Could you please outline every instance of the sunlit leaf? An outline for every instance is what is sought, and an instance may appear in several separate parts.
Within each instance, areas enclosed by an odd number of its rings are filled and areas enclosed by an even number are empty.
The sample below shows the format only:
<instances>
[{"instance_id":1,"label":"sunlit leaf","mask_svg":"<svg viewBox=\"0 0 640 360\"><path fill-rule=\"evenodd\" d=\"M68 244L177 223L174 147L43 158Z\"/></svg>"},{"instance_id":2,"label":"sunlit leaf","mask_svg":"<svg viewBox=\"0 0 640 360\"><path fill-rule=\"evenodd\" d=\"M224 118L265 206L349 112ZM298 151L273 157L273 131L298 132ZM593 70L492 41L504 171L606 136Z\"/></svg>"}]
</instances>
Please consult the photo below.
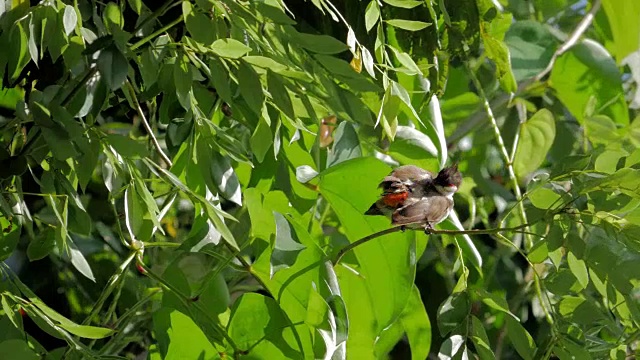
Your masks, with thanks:
<instances>
[{"instance_id":1,"label":"sunlit leaf","mask_svg":"<svg viewBox=\"0 0 640 360\"><path fill-rule=\"evenodd\" d=\"M397 19L391 19L389 20L385 20L386 23L392 26L402 29L410 31L417 31L422 30L432 24L420 21L409 20Z\"/></svg>"}]
</instances>

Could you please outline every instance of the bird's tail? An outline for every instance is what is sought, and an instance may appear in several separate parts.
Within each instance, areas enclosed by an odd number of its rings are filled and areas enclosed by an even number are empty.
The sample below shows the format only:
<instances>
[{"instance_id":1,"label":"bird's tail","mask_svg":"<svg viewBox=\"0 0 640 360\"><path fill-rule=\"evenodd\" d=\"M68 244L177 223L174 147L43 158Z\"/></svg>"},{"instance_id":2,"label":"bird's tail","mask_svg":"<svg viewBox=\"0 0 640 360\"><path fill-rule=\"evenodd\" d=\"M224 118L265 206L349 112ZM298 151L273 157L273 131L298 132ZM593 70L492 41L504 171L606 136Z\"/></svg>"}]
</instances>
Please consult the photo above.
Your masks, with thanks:
<instances>
[{"instance_id":1,"label":"bird's tail","mask_svg":"<svg viewBox=\"0 0 640 360\"><path fill-rule=\"evenodd\" d=\"M376 202L371 205L371 207L363 214L368 215L384 215L384 214L379 207L377 202Z\"/></svg>"}]
</instances>

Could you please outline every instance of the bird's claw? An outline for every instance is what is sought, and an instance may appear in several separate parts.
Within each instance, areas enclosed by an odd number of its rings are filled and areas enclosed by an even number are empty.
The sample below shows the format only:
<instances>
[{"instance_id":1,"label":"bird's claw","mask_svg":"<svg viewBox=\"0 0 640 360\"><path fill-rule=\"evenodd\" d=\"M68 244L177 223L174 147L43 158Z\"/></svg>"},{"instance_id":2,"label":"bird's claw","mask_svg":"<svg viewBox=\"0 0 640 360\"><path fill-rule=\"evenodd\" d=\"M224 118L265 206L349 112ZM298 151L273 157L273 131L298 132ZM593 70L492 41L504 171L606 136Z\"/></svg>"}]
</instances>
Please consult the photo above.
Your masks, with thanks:
<instances>
[{"instance_id":1,"label":"bird's claw","mask_svg":"<svg viewBox=\"0 0 640 360\"><path fill-rule=\"evenodd\" d=\"M401 225L400 227L400 231L403 232L405 232L406 228L406 227L405 225Z\"/></svg>"},{"instance_id":2,"label":"bird's claw","mask_svg":"<svg viewBox=\"0 0 640 360\"><path fill-rule=\"evenodd\" d=\"M426 235L430 235L433 230L433 228L430 223L428 223L425 225L424 232Z\"/></svg>"}]
</instances>

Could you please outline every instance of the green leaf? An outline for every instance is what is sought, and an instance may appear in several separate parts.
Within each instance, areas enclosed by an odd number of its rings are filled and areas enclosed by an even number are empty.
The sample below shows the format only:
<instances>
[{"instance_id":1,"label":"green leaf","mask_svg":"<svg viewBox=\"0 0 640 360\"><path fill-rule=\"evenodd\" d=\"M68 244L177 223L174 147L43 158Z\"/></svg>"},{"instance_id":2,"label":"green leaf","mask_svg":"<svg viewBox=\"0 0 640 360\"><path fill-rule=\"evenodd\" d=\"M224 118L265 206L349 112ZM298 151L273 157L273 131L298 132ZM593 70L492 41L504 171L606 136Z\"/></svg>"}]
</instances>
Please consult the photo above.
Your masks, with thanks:
<instances>
[{"instance_id":1,"label":"green leaf","mask_svg":"<svg viewBox=\"0 0 640 360\"><path fill-rule=\"evenodd\" d=\"M12 359L21 360L37 360L42 358L28 345L30 344L26 341L21 339L11 339L0 342L0 353L6 354L10 354Z\"/></svg>"},{"instance_id":2,"label":"green leaf","mask_svg":"<svg viewBox=\"0 0 640 360\"><path fill-rule=\"evenodd\" d=\"M255 66L266 69L270 70L276 73L280 73L288 68L287 66L280 63L271 58L263 56L243 56L243 61Z\"/></svg>"},{"instance_id":3,"label":"green leaf","mask_svg":"<svg viewBox=\"0 0 640 360\"><path fill-rule=\"evenodd\" d=\"M404 234L398 233L390 234L380 237L355 248L343 258L343 262L358 263L358 276L365 283L358 283L355 279L346 285L341 284L347 309L354 306L370 309L371 315L360 314L354 319L350 319L350 329L363 329L372 326L376 334L391 324L404 309L412 290L414 267L409 259L414 257L414 234ZM380 180L390 172L390 168L378 160L369 157L352 159L331 167L321 173L318 187L323 197L328 201L340 222L346 237L352 242L389 227L389 220L382 217L365 216L364 213L376 199L378 194L377 186ZM363 338L370 339L370 331L362 334ZM345 289L352 286L355 293L347 293ZM354 298L364 296L363 292L371 294L359 300ZM367 351L371 351L373 345L371 343ZM380 302L374 299L385 299Z\"/></svg>"},{"instance_id":4,"label":"green leaf","mask_svg":"<svg viewBox=\"0 0 640 360\"><path fill-rule=\"evenodd\" d=\"M84 338L93 339L101 339L109 336L114 332L111 329L100 327L80 325L63 316L48 306L29 289L25 284L21 282L17 276L13 275L11 277L12 282L19 288L21 293L28 298L31 304L29 305L37 308L45 316L62 328L70 333ZM34 313L39 316L41 313Z\"/></svg>"},{"instance_id":5,"label":"green leaf","mask_svg":"<svg viewBox=\"0 0 640 360\"><path fill-rule=\"evenodd\" d=\"M373 28L380 18L380 10L378 5L377 0L372 0L367 7L365 13L365 26L368 33L372 28Z\"/></svg>"},{"instance_id":6,"label":"green leaf","mask_svg":"<svg viewBox=\"0 0 640 360\"><path fill-rule=\"evenodd\" d=\"M187 29L194 40L206 46L212 46L216 38L216 26L215 21L205 14L198 12L192 12L187 16L185 14L185 21ZM220 51L224 51L222 48Z\"/></svg>"},{"instance_id":7,"label":"green leaf","mask_svg":"<svg viewBox=\"0 0 640 360\"><path fill-rule=\"evenodd\" d=\"M496 64L496 74L503 89L508 92L515 92L517 89L517 85L515 77L512 70L510 54L509 53L509 49L505 43L490 36L484 36L483 39L485 46L486 55Z\"/></svg>"},{"instance_id":8,"label":"green leaf","mask_svg":"<svg viewBox=\"0 0 640 360\"><path fill-rule=\"evenodd\" d=\"M608 19L608 24L613 37L613 42L606 47L615 55L618 65L630 54L638 50L638 46L640 42L640 23L638 20L640 17L640 3L633 1L602 0L602 8Z\"/></svg>"},{"instance_id":9,"label":"green leaf","mask_svg":"<svg viewBox=\"0 0 640 360\"><path fill-rule=\"evenodd\" d=\"M213 42L210 48L213 53L221 57L233 59L237 59L245 55L251 51L251 48L234 39L228 38L226 39L219 39Z\"/></svg>"},{"instance_id":10,"label":"green leaf","mask_svg":"<svg viewBox=\"0 0 640 360\"><path fill-rule=\"evenodd\" d=\"M98 68L103 78L111 90L117 90L123 85L128 73L128 63L126 58L114 44L101 51L97 62Z\"/></svg>"},{"instance_id":11,"label":"green leaf","mask_svg":"<svg viewBox=\"0 0 640 360\"><path fill-rule=\"evenodd\" d=\"M210 160L209 169L218 189L223 197L241 206L242 206L241 189L238 178L227 157L223 156L219 153L214 152L206 155ZM207 164L200 164L205 166Z\"/></svg>"},{"instance_id":12,"label":"green leaf","mask_svg":"<svg viewBox=\"0 0 640 360\"><path fill-rule=\"evenodd\" d=\"M186 55L182 55L176 62L174 66L173 72L176 94L179 102L185 110L190 110L191 108L192 74L190 63Z\"/></svg>"},{"instance_id":13,"label":"green leaf","mask_svg":"<svg viewBox=\"0 0 640 360\"><path fill-rule=\"evenodd\" d=\"M438 355L438 359L443 360L452 360L459 353L462 348L466 354L466 347L463 347L465 343L465 339L460 335L453 335L445 340L441 345ZM468 356L461 355L461 358L468 358Z\"/></svg>"},{"instance_id":14,"label":"green leaf","mask_svg":"<svg viewBox=\"0 0 640 360\"><path fill-rule=\"evenodd\" d=\"M267 82L269 91L276 106L287 116L291 119L293 119L296 117L294 113L292 102L288 91L285 85L278 75L271 71L267 71Z\"/></svg>"},{"instance_id":15,"label":"green leaf","mask_svg":"<svg viewBox=\"0 0 640 360\"><path fill-rule=\"evenodd\" d=\"M514 314L510 312L508 303L504 298L495 294L489 292L480 288L475 290L480 297L482 302L491 308L505 313L510 315L519 320Z\"/></svg>"},{"instance_id":16,"label":"green leaf","mask_svg":"<svg viewBox=\"0 0 640 360\"><path fill-rule=\"evenodd\" d=\"M68 36L75 30L77 23L77 15L75 10L73 6L67 5L64 8L63 19L64 33Z\"/></svg>"},{"instance_id":17,"label":"green leaf","mask_svg":"<svg viewBox=\"0 0 640 360\"><path fill-rule=\"evenodd\" d=\"M115 134L106 134L105 139L108 145L112 146L120 155L128 158L135 159L143 158L149 156L149 152L146 146L139 142L128 137Z\"/></svg>"},{"instance_id":18,"label":"green leaf","mask_svg":"<svg viewBox=\"0 0 640 360\"><path fill-rule=\"evenodd\" d=\"M578 324L589 325L596 321L603 319L602 310L596 305L589 300L581 297L571 296L563 296L559 303L558 308L559 314L568 318L572 321Z\"/></svg>"},{"instance_id":19,"label":"green leaf","mask_svg":"<svg viewBox=\"0 0 640 360\"><path fill-rule=\"evenodd\" d=\"M12 308L7 299L4 295L0 295L0 300L2 307L5 316L7 316L12 324L18 329L23 329L22 322L22 320Z\"/></svg>"},{"instance_id":20,"label":"green leaf","mask_svg":"<svg viewBox=\"0 0 640 360\"><path fill-rule=\"evenodd\" d=\"M244 293L235 303L231 312L228 329L229 334L240 349L251 349L252 353L258 354L267 359L302 358L301 350L296 342L289 320L279 307L275 300L255 293Z\"/></svg>"},{"instance_id":21,"label":"green leaf","mask_svg":"<svg viewBox=\"0 0 640 360\"><path fill-rule=\"evenodd\" d=\"M30 60L28 52L28 36L22 21L19 21L15 26L11 26L9 32L9 37L7 53L7 73L11 81L16 80L24 68Z\"/></svg>"},{"instance_id":22,"label":"green leaf","mask_svg":"<svg viewBox=\"0 0 640 360\"><path fill-rule=\"evenodd\" d=\"M392 46L388 47L392 50L397 59L405 68L410 71L404 73L410 74L408 75L422 74L422 72L415 62L413 60L410 55L405 52L400 51L396 49Z\"/></svg>"},{"instance_id":23,"label":"green leaf","mask_svg":"<svg viewBox=\"0 0 640 360\"><path fill-rule=\"evenodd\" d=\"M238 78L240 94L249 106L249 107L255 114L259 115L262 113L262 109L265 97L263 91L259 75L256 72L251 66L241 61L239 67L237 75Z\"/></svg>"},{"instance_id":24,"label":"green leaf","mask_svg":"<svg viewBox=\"0 0 640 360\"><path fill-rule=\"evenodd\" d=\"M298 239L295 230L292 229L287 219L281 214L274 210L273 215L276 223L275 240L271 257L271 269L270 273L271 277L279 270L291 267L296 261L300 252L306 248L306 246L302 245Z\"/></svg>"},{"instance_id":25,"label":"green leaf","mask_svg":"<svg viewBox=\"0 0 640 360\"><path fill-rule=\"evenodd\" d=\"M267 117L262 117L259 121L253 134L250 140L251 149L258 162L263 163L265 156L273 143L273 135L270 127L267 123L265 119L269 117L267 113ZM266 110L262 113L266 113Z\"/></svg>"},{"instance_id":26,"label":"green leaf","mask_svg":"<svg viewBox=\"0 0 640 360\"><path fill-rule=\"evenodd\" d=\"M519 20L513 23L505 35L504 41L509 48L509 53L514 77L518 82L536 75L545 69L557 47L558 42L548 29L541 23L530 20Z\"/></svg>"},{"instance_id":27,"label":"green leaf","mask_svg":"<svg viewBox=\"0 0 640 360\"><path fill-rule=\"evenodd\" d=\"M10 257L15 249L20 238L21 230L21 226L8 219L4 217L0 217L0 261L3 261Z\"/></svg>"},{"instance_id":28,"label":"green leaf","mask_svg":"<svg viewBox=\"0 0 640 360\"><path fill-rule=\"evenodd\" d=\"M594 144L611 144L619 141L621 137L618 133L616 124L608 117L604 115L597 115L584 118L585 133L588 139Z\"/></svg>"},{"instance_id":29,"label":"green leaf","mask_svg":"<svg viewBox=\"0 0 640 360\"><path fill-rule=\"evenodd\" d=\"M72 265L83 275L91 281L95 282L95 278L92 271L90 266L81 251L77 247L71 239L69 238L67 242L69 255ZM67 329L71 332L73 330Z\"/></svg>"},{"instance_id":30,"label":"green leaf","mask_svg":"<svg viewBox=\"0 0 640 360\"><path fill-rule=\"evenodd\" d=\"M310 166L306 165L304 165L296 168L296 180L297 180L301 183L306 183L318 176L318 172Z\"/></svg>"},{"instance_id":31,"label":"green leaf","mask_svg":"<svg viewBox=\"0 0 640 360\"><path fill-rule=\"evenodd\" d=\"M505 317L507 331L507 335L519 355L525 360L533 359L536 349L535 343L532 337L516 319L510 316Z\"/></svg>"},{"instance_id":32,"label":"green leaf","mask_svg":"<svg viewBox=\"0 0 640 360\"><path fill-rule=\"evenodd\" d=\"M55 238L55 233L53 229L48 229L41 233L35 238L30 241L27 250L27 255L30 261L34 261L39 260L49 255L50 252L54 249L56 245Z\"/></svg>"},{"instance_id":33,"label":"green leaf","mask_svg":"<svg viewBox=\"0 0 640 360\"><path fill-rule=\"evenodd\" d=\"M423 4L425 3L421 1L409 0L382 0L386 3L393 6L401 8L410 9L414 8Z\"/></svg>"},{"instance_id":34,"label":"green leaf","mask_svg":"<svg viewBox=\"0 0 640 360\"><path fill-rule=\"evenodd\" d=\"M153 231L153 222L151 219L152 214L150 213L150 209L147 208L144 201L134 187L130 186L125 191L125 213L126 219L125 224L131 237L141 241L147 241L151 238Z\"/></svg>"},{"instance_id":35,"label":"green leaf","mask_svg":"<svg viewBox=\"0 0 640 360\"><path fill-rule=\"evenodd\" d=\"M223 64L222 60L214 58L211 58L208 64L211 71L211 78L217 92L224 101L230 104L233 103L230 84L231 82L229 77L228 70Z\"/></svg>"},{"instance_id":36,"label":"green leaf","mask_svg":"<svg viewBox=\"0 0 640 360\"><path fill-rule=\"evenodd\" d=\"M532 263L537 264L543 263L547 259L549 252L548 246L546 240L541 240L534 244L534 245L529 251L527 255L528 258Z\"/></svg>"},{"instance_id":37,"label":"green leaf","mask_svg":"<svg viewBox=\"0 0 640 360\"><path fill-rule=\"evenodd\" d=\"M428 358L431 345L432 333L430 321L426 311L425 306L421 298L418 287L414 285L406 306L400 318L400 321L409 341L411 349L411 356L412 360L420 360Z\"/></svg>"},{"instance_id":38,"label":"green leaf","mask_svg":"<svg viewBox=\"0 0 640 360\"><path fill-rule=\"evenodd\" d=\"M495 359L495 355L491 349L491 345L486 333L484 326L480 320L476 317L472 315L471 317L472 325L472 330L471 339L476 349L476 351L480 359L483 360Z\"/></svg>"},{"instance_id":39,"label":"green leaf","mask_svg":"<svg viewBox=\"0 0 640 360\"><path fill-rule=\"evenodd\" d=\"M468 314L469 310L469 298L467 292L456 292L449 296L440 306L438 310L437 319L438 326L441 336L445 336L455 329L464 321Z\"/></svg>"},{"instance_id":40,"label":"green leaf","mask_svg":"<svg viewBox=\"0 0 640 360\"><path fill-rule=\"evenodd\" d=\"M123 28L124 24L124 19L120 11L119 5L113 2L109 2L106 6L103 13L103 21L108 31L112 33Z\"/></svg>"},{"instance_id":41,"label":"green leaf","mask_svg":"<svg viewBox=\"0 0 640 360\"><path fill-rule=\"evenodd\" d=\"M127 2L131 9L134 10L135 13L139 15L141 14L142 6L142 1L140 0L127 0Z\"/></svg>"},{"instance_id":42,"label":"green leaf","mask_svg":"<svg viewBox=\"0 0 640 360\"><path fill-rule=\"evenodd\" d=\"M569 268L578 281L582 288L586 288L589 283L588 271L584 260L577 259L573 252L568 252L567 256L567 260Z\"/></svg>"},{"instance_id":43,"label":"green leaf","mask_svg":"<svg viewBox=\"0 0 640 360\"><path fill-rule=\"evenodd\" d=\"M300 33L294 33L292 40L296 42L304 48L314 53L330 55L331 54L337 54L347 50L346 44L328 35L320 35Z\"/></svg>"},{"instance_id":44,"label":"green leaf","mask_svg":"<svg viewBox=\"0 0 640 360\"><path fill-rule=\"evenodd\" d=\"M331 152L327 158L327 167L334 166L347 160L357 158L362 156L362 153L358 136L352 124L346 121L342 121L334 132L334 144Z\"/></svg>"},{"instance_id":45,"label":"green leaf","mask_svg":"<svg viewBox=\"0 0 640 360\"><path fill-rule=\"evenodd\" d=\"M592 97L596 100L595 106L596 113L608 116L618 124L629 125L629 114L622 87L621 75L613 59L601 45L591 40L585 40L573 47L556 60L550 78L550 83L557 92L557 96L579 122L584 124L585 110Z\"/></svg>"},{"instance_id":46,"label":"green leaf","mask_svg":"<svg viewBox=\"0 0 640 360\"><path fill-rule=\"evenodd\" d=\"M563 202L560 202L561 196L550 188L545 186L541 186L526 194L533 205L538 208L544 210L551 209L554 207L560 206Z\"/></svg>"},{"instance_id":47,"label":"green leaf","mask_svg":"<svg viewBox=\"0 0 640 360\"><path fill-rule=\"evenodd\" d=\"M388 20L385 20L386 23L392 26L402 29L410 31L418 31L422 30L431 25L431 23L424 22L420 21L407 20L399 19L392 19Z\"/></svg>"},{"instance_id":48,"label":"green leaf","mask_svg":"<svg viewBox=\"0 0 640 360\"><path fill-rule=\"evenodd\" d=\"M552 145L556 134L555 123L552 113L546 109L541 109L536 113L526 122L521 125L520 132L520 138L513 162L516 174L522 178L540 167L544 161L548 152Z\"/></svg>"},{"instance_id":49,"label":"green leaf","mask_svg":"<svg viewBox=\"0 0 640 360\"><path fill-rule=\"evenodd\" d=\"M158 344L163 354L162 358L189 358L196 359L200 357L209 358L214 358L219 357L218 351L211 343L200 327L196 324L192 318L175 309L164 307L153 312L153 328L157 338Z\"/></svg>"}]
</instances>

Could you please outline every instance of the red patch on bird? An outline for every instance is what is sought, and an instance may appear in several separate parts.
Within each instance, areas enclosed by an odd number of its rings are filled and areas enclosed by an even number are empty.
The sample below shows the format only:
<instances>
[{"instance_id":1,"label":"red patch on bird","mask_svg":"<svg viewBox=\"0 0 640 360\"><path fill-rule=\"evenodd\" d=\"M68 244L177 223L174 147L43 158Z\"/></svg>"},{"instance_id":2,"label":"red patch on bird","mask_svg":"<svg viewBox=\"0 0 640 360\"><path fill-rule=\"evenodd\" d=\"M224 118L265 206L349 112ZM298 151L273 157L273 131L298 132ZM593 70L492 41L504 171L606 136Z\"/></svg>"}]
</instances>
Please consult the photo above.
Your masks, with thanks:
<instances>
[{"instance_id":1,"label":"red patch on bird","mask_svg":"<svg viewBox=\"0 0 640 360\"><path fill-rule=\"evenodd\" d=\"M383 196L383 201L385 205L392 207L397 207L403 203L408 197L408 192L401 192L399 193L393 193L387 194Z\"/></svg>"}]
</instances>

